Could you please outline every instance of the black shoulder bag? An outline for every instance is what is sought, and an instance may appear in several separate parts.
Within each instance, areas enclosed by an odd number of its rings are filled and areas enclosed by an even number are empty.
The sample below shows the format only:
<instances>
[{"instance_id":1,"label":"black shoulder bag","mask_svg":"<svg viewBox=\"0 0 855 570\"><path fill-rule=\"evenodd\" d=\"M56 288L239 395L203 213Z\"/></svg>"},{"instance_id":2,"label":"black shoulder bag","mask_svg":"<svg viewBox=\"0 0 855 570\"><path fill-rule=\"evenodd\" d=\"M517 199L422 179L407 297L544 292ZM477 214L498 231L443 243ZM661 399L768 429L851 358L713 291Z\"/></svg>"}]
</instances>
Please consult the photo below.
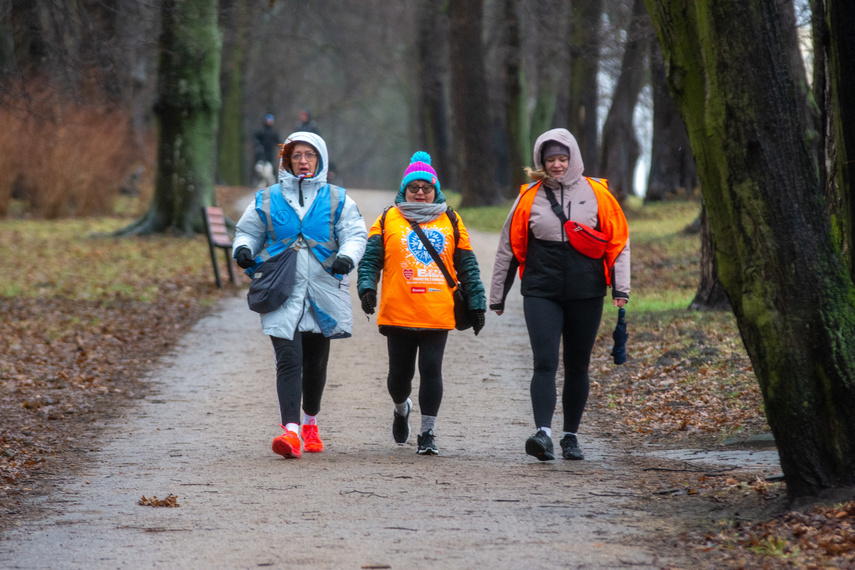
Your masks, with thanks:
<instances>
[{"instance_id":1,"label":"black shoulder bag","mask_svg":"<svg viewBox=\"0 0 855 570\"><path fill-rule=\"evenodd\" d=\"M443 273L449 287L453 289L455 328L458 330L465 330L472 327L473 323L469 313L467 300L464 292L460 284L455 282L439 255L422 230L416 222L410 222L411 226L418 236L434 261ZM456 216L450 209L446 212L453 225L455 238L455 251L454 255L456 256L457 244L459 233L457 226Z\"/></svg>"}]
</instances>

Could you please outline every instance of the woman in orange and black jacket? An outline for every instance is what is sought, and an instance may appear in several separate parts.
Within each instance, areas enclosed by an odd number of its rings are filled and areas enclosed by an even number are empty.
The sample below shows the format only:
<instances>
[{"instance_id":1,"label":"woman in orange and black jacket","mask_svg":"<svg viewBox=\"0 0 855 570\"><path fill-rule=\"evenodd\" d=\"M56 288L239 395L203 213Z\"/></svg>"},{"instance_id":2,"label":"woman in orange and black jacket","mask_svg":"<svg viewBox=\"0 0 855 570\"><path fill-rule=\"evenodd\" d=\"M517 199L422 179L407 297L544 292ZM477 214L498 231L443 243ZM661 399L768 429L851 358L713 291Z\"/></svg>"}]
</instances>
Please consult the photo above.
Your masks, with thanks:
<instances>
[{"instance_id":1,"label":"woman in orange and black jacket","mask_svg":"<svg viewBox=\"0 0 855 570\"><path fill-rule=\"evenodd\" d=\"M495 261L488 307L500 316L504 310L505 299L519 269L525 316L533 354L533 373L530 387L536 433L526 441L526 452L542 461L554 459L551 426L557 400L555 379L559 360L559 346L563 337L565 378L562 399L564 414L561 446L564 459L585 459L578 445L577 433L589 393L588 366L602 316L604 297L611 286L614 307L622 307L629 301L630 281L630 251L626 219L618 203L608 191L606 180L583 177L584 166L576 140L567 129L553 129L538 137L533 151L534 169L526 169L533 182L522 187L503 228ZM600 257L589 257L570 245L560 214L567 220L578 222L605 234L605 253Z\"/></svg>"}]
</instances>

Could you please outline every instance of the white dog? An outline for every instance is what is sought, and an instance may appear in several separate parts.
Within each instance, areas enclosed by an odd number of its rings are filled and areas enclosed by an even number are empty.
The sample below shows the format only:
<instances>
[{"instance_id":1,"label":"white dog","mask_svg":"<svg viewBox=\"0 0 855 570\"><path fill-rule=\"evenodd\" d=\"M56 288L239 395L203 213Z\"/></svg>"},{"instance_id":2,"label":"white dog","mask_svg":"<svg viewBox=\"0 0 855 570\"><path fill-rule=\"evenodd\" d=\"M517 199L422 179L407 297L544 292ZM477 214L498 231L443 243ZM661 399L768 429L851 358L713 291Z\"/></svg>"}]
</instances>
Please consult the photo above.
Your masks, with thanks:
<instances>
[{"instance_id":1,"label":"white dog","mask_svg":"<svg viewBox=\"0 0 855 570\"><path fill-rule=\"evenodd\" d=\"M273 166L270 162L260 161L255 164L255 170L259 178L257 185L257 188L265 188L274 184L275 184L276 180L274 176Z\"/></svg>"}]
</instances>

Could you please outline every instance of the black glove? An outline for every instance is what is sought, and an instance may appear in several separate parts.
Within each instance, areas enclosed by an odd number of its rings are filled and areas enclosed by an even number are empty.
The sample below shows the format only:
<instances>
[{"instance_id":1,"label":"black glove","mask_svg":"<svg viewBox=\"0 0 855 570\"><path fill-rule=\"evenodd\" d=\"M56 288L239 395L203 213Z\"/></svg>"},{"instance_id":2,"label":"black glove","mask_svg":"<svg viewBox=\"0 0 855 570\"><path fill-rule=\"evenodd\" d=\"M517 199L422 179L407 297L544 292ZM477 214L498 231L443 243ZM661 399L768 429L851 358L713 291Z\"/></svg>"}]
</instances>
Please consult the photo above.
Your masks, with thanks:
<instances>
[{"instance_id":1,"label":"black glove","mask_svg":"<svg viewBox=\"0 0 855 570\"><path fill-rule=\"evenodd\" d=\"M255 263L254 257L251 254L249 248L242 246L236 251L235 257L237 265L243 269L246 269L253 266Z\"/></svg>"},{"instance_id":2,"label":"black glove","mask_svg":"<svg viewBox=\"0 0 855 570\"><path fill-rule=\"evenodd\" d=\"M376 291L369 289L362 294L361 299L362 308L365 313L369 315L374 313L374 309L377 304Z\"/></svg>"},{"instance_id":3,"label":"black glove","mask_svg":"<svg viewBox=\"0 0 855 570\"><path fill-rule=\"evenodd\" d=\"M337 256L333 262L330 268L332 273L344 275L349 273L353 268L353 263L348 257L344 256Z\"/></svg>"},{"instance_id":4,"label":"black glove","mask_svg":"<svg viewBox=\"0 0 855 570\"><path fill-rule=\"evenodd\" d=\"M485 325L485 310L470 310L470 316L473 322L473 330L476 336L482 330Z\"/></svg>"}]
</instances>

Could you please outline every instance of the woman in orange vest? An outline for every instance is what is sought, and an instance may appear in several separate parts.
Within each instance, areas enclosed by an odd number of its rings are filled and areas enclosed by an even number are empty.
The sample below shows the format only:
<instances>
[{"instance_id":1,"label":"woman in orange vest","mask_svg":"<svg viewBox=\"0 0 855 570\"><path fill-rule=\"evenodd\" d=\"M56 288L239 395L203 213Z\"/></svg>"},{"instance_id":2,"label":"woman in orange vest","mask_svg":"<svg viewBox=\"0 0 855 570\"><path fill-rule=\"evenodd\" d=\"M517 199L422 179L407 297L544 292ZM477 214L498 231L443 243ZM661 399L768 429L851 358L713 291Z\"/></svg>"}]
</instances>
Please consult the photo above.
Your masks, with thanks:
<instances>
[{"instance_id":1,"label":"woman in orange vest","mask_svg":"<svg viewBox=\"0 0 855 570\"><path fill-rule=\"evenodd\" d=\"M561 444L563 458L573 460L585 459L578 444L577 433L589 393L588 366L602 315L607 288L611 286L614 307L623 307L630 298L630 251L626 219L618 203L608 190L606 180L583 177L584 167L577 141L567 129L553 129L538 137L533 151L534 169L525 169L535 182L522 187L503 228L495 261L490 294L490 309L501 315L516 271L520 274L524 311L533 354L533 371L530 388L536 434L526 440L525 452L542 461L554 459L551 426L557 401L556 376L562 338L565 375L562 399L564 414ZM567 233L564 222L583 224L579 231L592 236L590 244L576 241L580 236Z\"/></svg>"},{"instance_id":2,"label":"woman in orange vest","mask_svg":"<svg viewBox=\"0 0 855 570\"><path fill-rule=\"evenodd\" d=\"M421 428L417 439L419 455L439 455L433 432L443 393L442 363L448 331L455 328L453 292L445 277L415 229L419 227L455 281L459 282L466 296L475 335L485 324L486 300L477 260L470 245L468 233L460 217L447 206L429 155L421 151L414 154L404 176L393 207L388 208L371 227L365 253L358 268L358 292L365 314L372 314L377 304L377 285L382 270L381 296L377 320L380 333L386 336L389 360L387 387L394 404L392 438L400 445L406 444L411 434L408 419L413 406L410 397L417 360L420 377L418 400L421 414Z\"/></svg>"}]
</instances>

